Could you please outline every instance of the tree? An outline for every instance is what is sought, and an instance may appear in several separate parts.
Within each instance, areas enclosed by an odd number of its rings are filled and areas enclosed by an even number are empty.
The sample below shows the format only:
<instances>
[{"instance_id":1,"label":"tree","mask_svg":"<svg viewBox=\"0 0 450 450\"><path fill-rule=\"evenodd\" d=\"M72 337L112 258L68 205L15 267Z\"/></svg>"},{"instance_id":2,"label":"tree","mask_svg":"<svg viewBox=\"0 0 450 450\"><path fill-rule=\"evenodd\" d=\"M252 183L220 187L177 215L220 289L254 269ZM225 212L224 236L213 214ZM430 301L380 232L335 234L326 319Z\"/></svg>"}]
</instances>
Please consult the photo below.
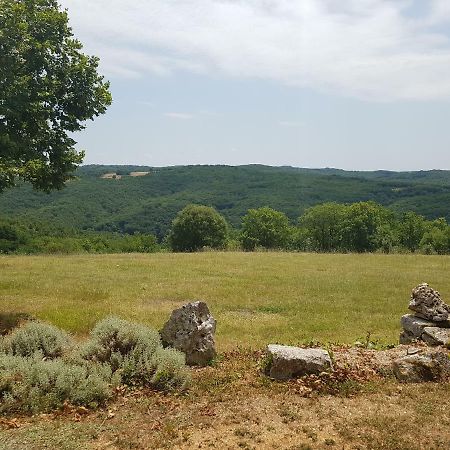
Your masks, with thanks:
<instances>
[{"instance_id":1,"label":"tree","mask_svg":"<svg viewBox=\"0 0 450 450\"><path fill-rule=\"evenodd\" d=\"M421 216L413 212L406 212L403 216L400 223L399 228L399 239L402 246L409 250L413 252L419 248L422 239L425 232L426 225L426 221L423 216Z\"/></svg>"},{"instance_id":2,"label":"tree","mask_svg":"<svg viewBox=\"0 0 450 450\"><path fill-rule=\"evenodd\" d=\"M60 9L56 0L0 0L0 191L15 184L18 179L29 181L37 189L45 190L60 189L83 159L84 153L75 151L75 142L68 134L84 129L86 121L104 113L112 101L108 83L97 73L98 58L81 53L82 44L74 38L68 23L67 12Z\"/></svg>"},{"instance_id":3,"label":"tree","mask_svg":"<svg viewBox=\"0 0 450 450\"><path fill-rule=\"evenodd\" d=\"M305 230L308 236L311 241L311 245L314 250L326 252L338 250L340 247L342 239L342 228L346 205L334 203L324 203L307 209L300 219L300 224Z\"/></svg>"},{"instance_id":4,"label":"tree","mask_svg":"<svg viewBox=\"0 0 450 450\"><path fill-rule=\"evenodd\" d=\"M382 206L372 201L353 203L346 208L346 212L343 224L343 247L348 250L359 252L372 251L376 249L377 245L377 232L379 227L393 221L393 213Z\"/></svg>"},{"instance_id":5,"label":"tree","mask_svg":"<svg viewBox=\"0 0 450 450\"><path fill-rule=\"evenodd\" d=\"M169 242L173 251L192 252L205 247L216 249L224 248L227 242L228 230L228 225L224 218L213 208L205 206L192 204L187 206L179 213L172 223L172 227L169 236Z\"/></svg>"},{"instance_id":6,"label":"tree","mask_svg":"<svg viewBox=\"0 0 450 450\"><path fill-rule=\"evenodd\" d=\"M286 246L289 239L290 230L289 221L285 214L268 207L263 207L256 209L250 209L242 221L241 240L242 245L245 250L253 250L257 247L263 247L268 249L283 248Z\"/></svg>"}]
</instances>

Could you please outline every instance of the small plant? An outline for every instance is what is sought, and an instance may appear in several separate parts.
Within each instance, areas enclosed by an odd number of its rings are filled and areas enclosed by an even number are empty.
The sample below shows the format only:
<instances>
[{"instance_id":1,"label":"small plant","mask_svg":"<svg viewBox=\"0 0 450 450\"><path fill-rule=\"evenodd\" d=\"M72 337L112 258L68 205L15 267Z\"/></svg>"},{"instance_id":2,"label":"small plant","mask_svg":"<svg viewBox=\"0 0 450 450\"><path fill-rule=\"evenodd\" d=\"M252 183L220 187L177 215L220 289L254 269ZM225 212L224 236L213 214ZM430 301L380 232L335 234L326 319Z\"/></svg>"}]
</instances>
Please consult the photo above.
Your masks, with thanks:
<instances>
[{"instance_id":1,"label":"small plant","mask_svg":"<svg viewBox=\"0 0 450 450\"><path fill-rule=\"evenodd\" d=\"M112 373L109 366L94 364L81 366L67 363L63 359L43 360L38 354L26 358L12 355L0 354L0 412L23 411L33 413L61 408L66 401L74 405L95 406L102 404L111 396Z\"/></svg>"},{"instance_id":2,"label":"small plant","mask_svg":"<svg viewBox=\"0 0 450 450\"><path fill-rule=\"evenodd\" d=\"M158 332L145 326L113 317L109 317L99 322L91 332L91 338L80 351L80 357L84 360L108 364L113 372L117 372L124 384L150 386L164 390L180 388L184 389L188 383L189 377L185 367L185 355L175 349L163 349Z\"/></svg>"},{"instance_id":3,"label":"small plant","mask_svg":"<svg viewBox=\"0 0 450 450\"><path fill-rule=\"evenodd\" d=\"M24 325L16 329L9 335L4 338L2 344L2 348L5 353L16 356L26 357L30 357L37 353L42 354L43 357L52 359L62 356L70 347L72 343L68 334L52 325L38 322L29 322Z\"/></svg>"}]
</instances>

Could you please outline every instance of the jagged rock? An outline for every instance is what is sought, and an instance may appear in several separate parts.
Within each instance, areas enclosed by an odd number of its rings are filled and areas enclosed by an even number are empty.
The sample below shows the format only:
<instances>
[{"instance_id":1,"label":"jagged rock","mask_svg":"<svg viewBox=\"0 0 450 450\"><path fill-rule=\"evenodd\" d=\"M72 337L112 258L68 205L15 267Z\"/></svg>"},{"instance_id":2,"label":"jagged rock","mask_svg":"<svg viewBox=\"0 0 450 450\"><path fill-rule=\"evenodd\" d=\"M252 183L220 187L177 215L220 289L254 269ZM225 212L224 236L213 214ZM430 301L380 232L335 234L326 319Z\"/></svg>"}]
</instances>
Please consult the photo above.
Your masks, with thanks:
<instances>
[{"instance_id":1,"label":"jagged rock","mask_svg":"<svg viewBox=\"0 0 450 450\"><path fill-rule=\"evenodd\" d=\"M161 331L161 337L164 345L173 347L185 353L186 357L186 363L190 365L198 365L202 366L206 365L216 356L214 336L216 328L216 321L211 314L206 303L199 301L184 305L180 308L173 311L170 318L166 323Z\"/></svg>"},{"instance_id":2,"label":"jagged rock","mask_svg":"<svg viewBox=\"0 0 450 450\"><path fill-rule=\"evenodd\" d=\"M423 331L422 338L428 345L433 346L446 345L450 343L450 329L442 328L434 326L432 327L425 327Z\"/></svg>"},{"instance_id":3,"label":"jagged rock","mask_svg":"<svg viewBox=\"0 0 450 450\"><path fill-rule=\"evenodd\" d=\"M418 353L401 357L393 362L393 371L396 378L402 382L412 382L414 383L428 381L439 381L448 378L450 375L450 361L447 352L441 352Z\"/></svg>"},{"instance_id":4,"label":"jagged rock","mask_svg":"<svg viewBox=\"0 0 450 450\"><path fill-rule=\"evenodd\" d=\"M422 283L412 290L409 308L415 312L415 315L424 319L436 322L447 321L449 316L450 306L446 304L441 300L439 292L433 289L426 283Z\"/></svg>"},{"instance_id":5,"label":"jagged rock","mask_svg":"<svg viewBox=\"0 0 450 450\"><path fill-rule=\"evenodd\" d=\"M327 351L322 349L305 349L289 346L270 344L267 348L267 364L265 368L266 374L270 377L279 380L284 380L298 377L303 375L312 374L317 374L332 370L332 361Z\"/></svg>"}]
</instances>

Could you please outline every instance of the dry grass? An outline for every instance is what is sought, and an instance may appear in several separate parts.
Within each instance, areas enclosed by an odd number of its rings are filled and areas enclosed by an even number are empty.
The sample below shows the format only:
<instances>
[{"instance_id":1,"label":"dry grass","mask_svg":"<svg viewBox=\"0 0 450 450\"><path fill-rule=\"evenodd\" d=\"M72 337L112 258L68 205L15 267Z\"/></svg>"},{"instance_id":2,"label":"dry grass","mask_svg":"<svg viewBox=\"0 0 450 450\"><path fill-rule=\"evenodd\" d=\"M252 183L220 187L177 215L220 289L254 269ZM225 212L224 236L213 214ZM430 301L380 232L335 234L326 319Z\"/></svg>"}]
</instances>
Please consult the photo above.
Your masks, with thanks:
<instances>
[{"instance_id":1,"label":"dry grass","mask_svg":"<svg viewBox=\"0 0 450 450\"><path fill-rule=\"evenodd\" d=\"M350 343L372 331L372 338L385 343L397 343L399 327L399 318L406 310L411 288L422 281L426 281L439 290L444 298L450 299L450 256L395 255L335 255L280 253L218 253L172 254L159 254L44 256L0 256L0 312L23 312L33 314L69 331L81 334L86 333L96 321L108 314L115 314L127 319L143 322L157 328L161 327L173 308L193 299L205 299L218 322L218 346L221 351L241 345L257 348L270 342L292 344L311 341Z\"/></svg>"},{"instance_id":2,"label":"dry grass","mask_svg":"<svg viewBox=\"0 0 450 450\"><path fill-rule=\"evenodd\" d=\"M146 391L122 396L108 409L81 416L76 410L54 415L44 415L31 418L20 418L9 425L19 427L8 429L5 422L4 430L0 435L0 447L9 450L26 448L41 449L47 448L70 449L147 449L160 448L187 449L197 448L236 449L280 449L299 450L332 448L404 450L450 448L450 384L400 385L394 381L375 376L350 390L346 388L334 395L310 393L306 397L295 382L279 383L268 380L259 371L260 353L242 350L226 353L218 366L194 370L194 386L187 395L175 396Z\"/></svg>"}]
</instances>

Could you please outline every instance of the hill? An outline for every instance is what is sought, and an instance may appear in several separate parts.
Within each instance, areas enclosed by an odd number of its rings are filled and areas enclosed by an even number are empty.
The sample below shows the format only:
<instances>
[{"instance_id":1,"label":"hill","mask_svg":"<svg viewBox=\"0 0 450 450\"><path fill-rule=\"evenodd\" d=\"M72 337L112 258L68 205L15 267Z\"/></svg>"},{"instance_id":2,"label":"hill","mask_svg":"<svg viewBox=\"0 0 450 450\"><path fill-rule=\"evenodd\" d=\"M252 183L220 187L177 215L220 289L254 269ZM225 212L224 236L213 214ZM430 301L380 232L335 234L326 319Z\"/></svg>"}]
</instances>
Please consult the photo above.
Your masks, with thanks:
<instances>
[{"instance_id":1,"label":"hill","mask_svg":"<svg viewBox=\"0 0 450 450\"><path fill-rule=\"evenodd\" d=\"M444 217L450 222L450 171L391 172L387 171L363 172L352 172L335 169L307 169L288 167L272 167L256 165L242 166L187 166L156 168L141 166L113 166L89 165L79 168L76 180L69 182L64 190L47 194L34 191L27 184L7 191L0 196L0 209L2 216L20 218L29 221L44 221L59 226L87 230L133 232L152 232L161 238L165 235L176 213L189 203L199 203L213 206L219 210L233 226L239 226L241 218L248 209L267 205L284 212L294 221L298 218L307 207L329 201L344 203L372 200L399 212L412 210L430 219ZM106 178L101 178L106 174L112 174Z\"/></svg>"}]
</instances>

